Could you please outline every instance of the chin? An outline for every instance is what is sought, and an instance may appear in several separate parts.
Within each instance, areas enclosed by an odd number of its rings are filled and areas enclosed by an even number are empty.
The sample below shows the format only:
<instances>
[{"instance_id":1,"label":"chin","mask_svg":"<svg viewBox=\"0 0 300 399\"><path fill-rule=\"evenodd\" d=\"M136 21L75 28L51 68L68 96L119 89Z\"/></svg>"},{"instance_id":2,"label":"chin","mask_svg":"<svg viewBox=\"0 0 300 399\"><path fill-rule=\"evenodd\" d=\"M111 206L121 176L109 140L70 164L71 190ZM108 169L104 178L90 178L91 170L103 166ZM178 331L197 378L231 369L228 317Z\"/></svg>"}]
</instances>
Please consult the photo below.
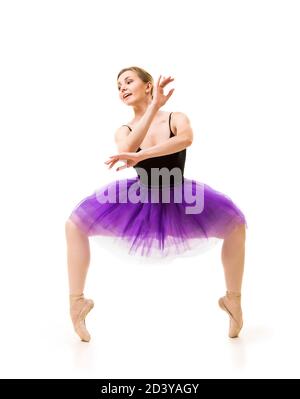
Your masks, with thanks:
<instances>
[{"instance_id":1,"label":"chin","mask_svg":"<svg viewBox=\"0 0 300 399\"><path fill-rule=\"evenodd\" d=\"M136 104L139 102L136 100L132 101L129 101L125 102L125 105L131 106Z\"/></svg>"}]
</instances>

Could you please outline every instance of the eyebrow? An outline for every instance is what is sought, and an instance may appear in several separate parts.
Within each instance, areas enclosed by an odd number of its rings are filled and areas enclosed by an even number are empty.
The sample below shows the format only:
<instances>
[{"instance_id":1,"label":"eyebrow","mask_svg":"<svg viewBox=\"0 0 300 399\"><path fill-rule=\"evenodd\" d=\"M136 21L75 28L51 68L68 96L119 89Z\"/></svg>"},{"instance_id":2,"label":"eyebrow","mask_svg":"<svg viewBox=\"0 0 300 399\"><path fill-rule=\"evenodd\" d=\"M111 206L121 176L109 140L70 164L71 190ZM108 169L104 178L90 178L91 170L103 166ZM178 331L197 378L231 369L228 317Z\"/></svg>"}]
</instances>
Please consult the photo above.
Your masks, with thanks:
<instances>
[{"instance_id":1,"label":"eyebrow","mask_svg":"<svg viewBox=\"0 0 300 399\"><path fill-rule=\"evenodd\" d=\"M129 79L127 78L131 78L131 76L127 76L124 80ZM121 82L118 82L118 86L120 83Z\"/></svg>"}]
</instances>

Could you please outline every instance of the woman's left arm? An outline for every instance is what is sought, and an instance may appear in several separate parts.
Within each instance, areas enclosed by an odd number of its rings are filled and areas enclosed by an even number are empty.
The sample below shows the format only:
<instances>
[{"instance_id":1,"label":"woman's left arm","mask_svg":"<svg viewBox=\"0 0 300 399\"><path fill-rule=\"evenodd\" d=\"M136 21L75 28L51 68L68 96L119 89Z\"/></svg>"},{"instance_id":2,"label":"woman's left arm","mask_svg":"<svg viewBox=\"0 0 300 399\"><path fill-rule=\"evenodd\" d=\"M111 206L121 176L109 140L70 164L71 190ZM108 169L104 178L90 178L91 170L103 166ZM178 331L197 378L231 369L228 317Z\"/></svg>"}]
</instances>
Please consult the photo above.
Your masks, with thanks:
<instances>
[{"instance_id":1,"label":"woman's left arm","mask_svg":"<svg viewBox=\"0 0 300 399\"><path fill-rule=\"evenodd\" d=\"M184 149L192 144L193 138L193 132L188 118L185 114L180 112L176 112L173 118L174 125L176 129L176 136L169 139L165 142L137 152L122 152L118 154L111 156L108 161L103 162L111 169L117 162L122 160L125 161L125 165L119 167L115 170L119 171L126 168L135 166L139 162L148 158L157 157L174 153L178 152Z\"/></svg>"},{"instance_id":2,"label":"woman's left arm","mask_svg":"<svg viewBox=\"0 0 300 399\"><path fill-rule=\"evenodd\" d=\"M193 138L193 132L190 123L189 118L185 114L180 112L172 113L173 116L175 113L175 117L173 117L173 121L176 129L176 136L169 139L165 142L151 147L140 151L139 154L142 160L149 158L162 156L167 155L178 152L184 149L192 144Z\"/></svg>"}]
</instances>

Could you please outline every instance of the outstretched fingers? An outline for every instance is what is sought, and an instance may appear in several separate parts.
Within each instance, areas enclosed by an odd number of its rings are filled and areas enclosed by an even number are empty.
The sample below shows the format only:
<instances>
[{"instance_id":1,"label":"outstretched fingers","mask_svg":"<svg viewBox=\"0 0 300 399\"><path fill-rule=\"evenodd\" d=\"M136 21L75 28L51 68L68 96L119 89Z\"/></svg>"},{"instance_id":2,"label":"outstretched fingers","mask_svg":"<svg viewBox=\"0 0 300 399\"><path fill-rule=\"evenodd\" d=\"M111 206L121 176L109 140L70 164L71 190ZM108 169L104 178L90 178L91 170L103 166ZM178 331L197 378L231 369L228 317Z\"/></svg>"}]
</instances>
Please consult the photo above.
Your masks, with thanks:
<instances>
[{"instance_id":1,"label":"outstretched fingers","mask_svg":"<svg viewBox=\"0 0 300 399\"><path fill-rule=\"evenodd\" d=\"M173 80L175 79L170 76L166 77L164 77L160 84L160 87L164 88L166 85L173 81L175 81Z\"/></svg>"},{"instance_id":2,"label":"outstretched fingers","mask_svg":"<svg viewBox=\"0 0 300 399\"><path fill-rule=\"evenodd\" d=\"M167 95L166 94L167 100L168 100L173 93L175 89L173 89L175 88L171 89Z\"/></svg>"},{"instance_id":3,"label":"outstretched fingers","mask_svg":"<svg viewBox=\"0 0 300 399\"><path fill-rule=\"evenodd\" d=\"M109 168L110 169L116 164L118 160L113 160L110 165Z\"/></svg>"},{"instance_id":4,"label":"outstretched fingers","mask_svg":"<svg viewBox=\"0 0 300 399\"><path fill-rule=\"evenodd\" d=\"M119 171L124 169L128 167L127 162L126 160L124 165L117 168L116 171Z\"/></svg>"},{"instance_id":5,"label":"outstretched fingers","mask_svg":"<svg viewBox=\"0 0 300 399\"><path fill-rule=\"evenodd\" d=\"M160 85L160 83L162 75L159 75L159 77L157 81L156 87L158 88Z\"/></svg>"},{"instance_id":6,"label":"outstretched fingers","mask_svg":"<svg viewBox=\"0 0 300 399\"><path fill-rule=\"evenodd\" d=\"M104 162L106 165L109 165L109 169L111 169L114 165L117 161L118 162L119 159L117 158L111 157L109 158L113 158L109 160Z\"/></svg>"}]
</instances>

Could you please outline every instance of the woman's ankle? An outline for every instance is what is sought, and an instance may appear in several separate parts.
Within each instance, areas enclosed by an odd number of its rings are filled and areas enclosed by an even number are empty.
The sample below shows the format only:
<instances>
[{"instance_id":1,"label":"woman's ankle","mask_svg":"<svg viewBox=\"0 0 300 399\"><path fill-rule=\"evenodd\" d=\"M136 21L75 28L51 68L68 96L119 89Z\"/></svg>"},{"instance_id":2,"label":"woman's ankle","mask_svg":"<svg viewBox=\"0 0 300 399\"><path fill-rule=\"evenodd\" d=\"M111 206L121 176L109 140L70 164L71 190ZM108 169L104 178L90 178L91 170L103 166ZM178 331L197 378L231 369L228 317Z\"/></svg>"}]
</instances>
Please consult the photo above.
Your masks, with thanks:
<instances>
[{"instance_id":1,"label":"woman's ankle","mask_svg":"<svg viewBox=\"0 0 300 399\"><path fill-rule=\"evenodd\" d=\"M79 300L84 299L84 293L80 293L82 294L69 294L69 299L71 304L72 303L77 302Z\"/></svg>"},{"instance_id":2,"label":"woman's ankle","mask_svg":"<svg viewBox=\"0 0 300 399\"><path fill-rule=\"evenodd\" d=\"M226 295L229 299L236 298L241 298L241 292L239 291L233 291L228 290L226 291Z\"/></svg>"}]
</instances>

